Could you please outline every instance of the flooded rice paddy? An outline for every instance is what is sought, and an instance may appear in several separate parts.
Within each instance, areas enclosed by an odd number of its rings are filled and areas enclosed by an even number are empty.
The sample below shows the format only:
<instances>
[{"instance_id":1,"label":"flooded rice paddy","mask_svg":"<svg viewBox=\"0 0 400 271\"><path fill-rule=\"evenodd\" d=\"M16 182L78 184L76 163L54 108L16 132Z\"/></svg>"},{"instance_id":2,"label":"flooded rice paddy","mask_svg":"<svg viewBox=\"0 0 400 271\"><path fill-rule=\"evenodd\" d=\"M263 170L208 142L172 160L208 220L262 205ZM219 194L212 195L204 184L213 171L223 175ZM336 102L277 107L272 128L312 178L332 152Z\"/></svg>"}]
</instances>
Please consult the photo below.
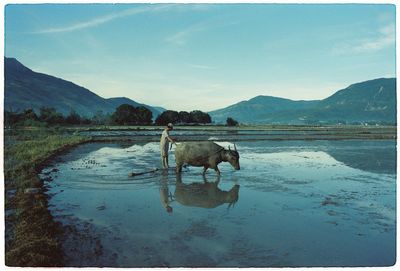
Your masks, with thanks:
<instances>
[{"instance_id":1,"label":"flooded rice paddy","mask_svg":"<svg viewBox=\"0 0 400 271\"><path fill-rule=\"evenodd\" d=\"M132 172L152 171L156 167L160 167L159 142L125 143L93 143L82 145L56 158L41 174L48 189L50 209L56 221L61 222L65 230L60 237L66 257L65 266L151 267L155 266L186 267L209 266L236 267L329 266L386 266L394 264L396 252L396 142L392 140L361 140L269 141L236 141L240 157L241 171L236 171L227 163L220 163L221 176L219 178L212 169L203 177L201 168L190 167L184 168L182 175L177 177L173 169L166 171L159 170L135 177L127 176ZM170 153L170 166L174 166L174 147ZM226 146L230 142L221 142Z\"/></svg>"}]
</instances>

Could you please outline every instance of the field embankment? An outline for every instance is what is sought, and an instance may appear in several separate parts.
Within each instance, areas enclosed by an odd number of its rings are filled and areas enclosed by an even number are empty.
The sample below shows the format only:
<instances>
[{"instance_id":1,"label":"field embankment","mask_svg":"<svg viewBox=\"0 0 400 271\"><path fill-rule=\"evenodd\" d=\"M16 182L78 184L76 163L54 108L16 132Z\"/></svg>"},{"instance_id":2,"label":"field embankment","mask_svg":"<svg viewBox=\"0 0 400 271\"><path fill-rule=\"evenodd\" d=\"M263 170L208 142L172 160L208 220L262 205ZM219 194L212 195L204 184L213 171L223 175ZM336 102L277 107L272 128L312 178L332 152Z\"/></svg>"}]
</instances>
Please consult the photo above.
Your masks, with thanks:
<instances>
[{"instance_id":1,"label":"field embankment","mask_svg":"<svg viewBox=\"0 0 400 271\"><path fill-rule=\"evenodd\" d=\"M200 125L198 126L177 126L169 134L178 141L197 141L202 140L231 141L235 142L240 141L279 140L349 140L353 139L374 140L385 140L396 139L396 126L377 126L343 125L310 126L298 125L252 125L229 127L230 126ZM69 128L81 135L87 135L92 136L95 141L108 142L118 141L135 142L157 142L163 127L157 126L92 126L84 128Z\"/></svg>"},{"instance_id":2,"label":"field embankment","mask_svg":"<svg viewBox=\"0 0 400 271\"><path fill-rule=\"evenodd\" d=\"M59 227L53 220L47 208L48 202L44 192L43 182L37 176L40 167L55 155L67 149L90 140L89 137L66 134L60 131L54 130L32 129L34 130L5 131L4 157L5 195L6 244L5 264L9 266L62 266L62 252L55 236Z\"/></svg>"}]
</instances>

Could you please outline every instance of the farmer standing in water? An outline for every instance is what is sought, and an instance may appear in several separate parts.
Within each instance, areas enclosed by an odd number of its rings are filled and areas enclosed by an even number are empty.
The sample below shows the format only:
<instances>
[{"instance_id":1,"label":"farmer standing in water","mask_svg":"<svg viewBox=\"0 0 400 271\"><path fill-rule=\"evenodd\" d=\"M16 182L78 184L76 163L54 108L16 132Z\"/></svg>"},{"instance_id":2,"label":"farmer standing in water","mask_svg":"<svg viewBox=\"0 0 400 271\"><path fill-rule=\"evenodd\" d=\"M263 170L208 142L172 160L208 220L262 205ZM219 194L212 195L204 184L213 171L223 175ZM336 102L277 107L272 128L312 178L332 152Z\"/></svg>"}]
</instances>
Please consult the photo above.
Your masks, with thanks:
<instances>
[{"instance_id":1,"label":"farmer standing in water","mask_svg":"<svg viewBox=\"0 0 400 271\"><path fill-rule=\"evenodd\" d=\"M168 158L169 142L176 144L174 140L169 136L169 130L170 132L173 128L173 127L172 123L168 123L168 124L164 130L163 130L160 141L160 147L161 153L162 165L163 169L167 169L169 166L168 162Z\"/></svg>"}]
</instances>

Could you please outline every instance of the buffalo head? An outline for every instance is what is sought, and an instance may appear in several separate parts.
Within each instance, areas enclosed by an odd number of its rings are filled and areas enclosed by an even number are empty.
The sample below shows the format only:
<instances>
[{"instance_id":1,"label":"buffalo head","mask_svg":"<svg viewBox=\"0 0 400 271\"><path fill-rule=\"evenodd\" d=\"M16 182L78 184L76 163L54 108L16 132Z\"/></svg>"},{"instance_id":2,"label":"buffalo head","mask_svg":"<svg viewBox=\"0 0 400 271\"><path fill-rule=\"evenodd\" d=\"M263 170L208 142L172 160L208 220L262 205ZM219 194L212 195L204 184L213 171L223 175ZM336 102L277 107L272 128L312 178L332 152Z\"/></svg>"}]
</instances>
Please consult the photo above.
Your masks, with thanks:
<instances>
[{"instance_id":1,"label":"buffalo head","mask_svg":"<svg viewBox=\"0 0 400 271\"><path fill-rule=\"evenodd\" d=\"M226 153L226 158L229 163L237 170L240 170L239 158L239 154L236 148L236 146L234 143L234 150L231 150L229 145L228 150Z\"/></svg>"}]
</instances>

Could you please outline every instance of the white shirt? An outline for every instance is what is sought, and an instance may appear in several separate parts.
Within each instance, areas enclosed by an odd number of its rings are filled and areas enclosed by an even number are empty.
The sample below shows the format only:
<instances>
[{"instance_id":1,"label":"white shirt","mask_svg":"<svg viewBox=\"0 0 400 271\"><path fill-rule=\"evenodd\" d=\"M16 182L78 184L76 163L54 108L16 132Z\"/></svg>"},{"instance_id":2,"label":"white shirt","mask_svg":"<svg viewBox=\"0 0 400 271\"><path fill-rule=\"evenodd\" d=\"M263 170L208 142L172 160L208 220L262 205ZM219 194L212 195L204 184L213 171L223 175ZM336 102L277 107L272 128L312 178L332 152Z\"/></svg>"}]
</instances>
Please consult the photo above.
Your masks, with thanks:
<instances>
[{"instance_id":1,"label":"white shirt","mask_svg":"<svg viewBox=\"0 0 400 271\"><path fill-rule=\"evenodd\" d=\"M169 133L167 129L164 129L164 131L162 133L160 141L160 146L162 147L166 147L168 150L169 140L166 138L169 137Z\"/></svg>"}]
</instances>

